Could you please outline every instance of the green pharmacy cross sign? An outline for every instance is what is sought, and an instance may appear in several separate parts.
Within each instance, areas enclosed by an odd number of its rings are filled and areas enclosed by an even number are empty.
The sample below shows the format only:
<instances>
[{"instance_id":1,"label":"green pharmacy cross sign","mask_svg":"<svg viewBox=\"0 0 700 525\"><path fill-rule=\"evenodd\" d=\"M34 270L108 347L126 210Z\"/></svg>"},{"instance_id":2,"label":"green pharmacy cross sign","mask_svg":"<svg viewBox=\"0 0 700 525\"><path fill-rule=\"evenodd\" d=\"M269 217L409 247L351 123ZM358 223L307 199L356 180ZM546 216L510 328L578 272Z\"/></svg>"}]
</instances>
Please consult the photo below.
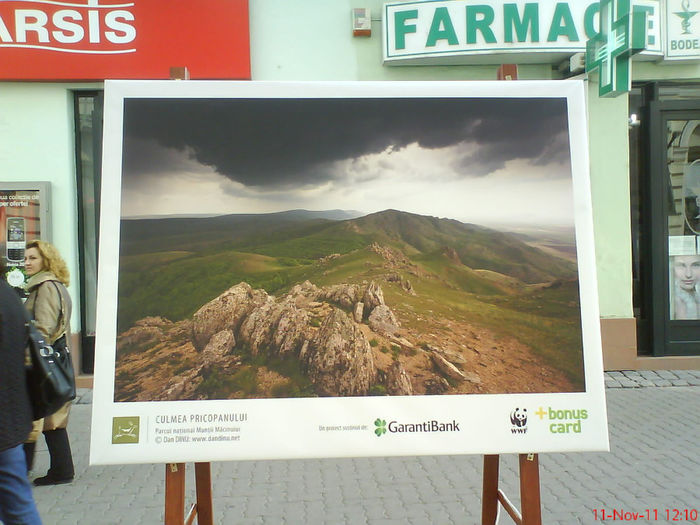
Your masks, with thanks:
<instances>
[{"instance_id":1,"label":"green pharmacy cross sign","mask_svg":"<svg viewBox=\"0 0 700 525\"><path fill-rule=\"evenodd\" d=\"M600 32L586 43L586 73L599 69L599 93L600 97L615 96L629 91L631 86L630 78L631 56L643 50L646 43L646 20L647 12L643 10L631 10L630 0L600 0Z\"/></svg>"}]
</instances>

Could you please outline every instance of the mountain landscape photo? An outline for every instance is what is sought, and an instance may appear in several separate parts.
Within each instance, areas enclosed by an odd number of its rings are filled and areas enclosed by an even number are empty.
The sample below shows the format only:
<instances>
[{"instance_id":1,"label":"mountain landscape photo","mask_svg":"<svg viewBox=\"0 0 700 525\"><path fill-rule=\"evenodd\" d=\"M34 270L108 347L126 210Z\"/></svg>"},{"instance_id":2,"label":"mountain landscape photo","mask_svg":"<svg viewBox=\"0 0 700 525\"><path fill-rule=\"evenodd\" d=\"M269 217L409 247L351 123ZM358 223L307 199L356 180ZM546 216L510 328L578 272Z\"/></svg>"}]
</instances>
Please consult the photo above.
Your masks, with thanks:
<instances>
[{"instance_id":1,"label":"mountain landscape photo","mask_svg":"<svg viewBox=\"0 0 700 525\"><path fill-rule=\"evenodd\" d=\"M175 400L572 392L585 391L574 214L574 200L566 97L539 97L397 96L341 97L336 89L326 97L128 98L124 100L115 381L116 402Z\"/></svg>"},{"instance_id":2,"label":"mountain landscape photo","mask_svg":"<svg viewBox=\"0 0 700 525\"><path fill-rule=\"evenodd\" d=\"M283 213L210 217L123 220L120 277L115 401L294 397L583 391L583 375L577 273L563 246L560 257L521 240L517 235L457 221L388 210L342 221L337 213L313 214L297 210Z\"/></svg>"}]
</instances>

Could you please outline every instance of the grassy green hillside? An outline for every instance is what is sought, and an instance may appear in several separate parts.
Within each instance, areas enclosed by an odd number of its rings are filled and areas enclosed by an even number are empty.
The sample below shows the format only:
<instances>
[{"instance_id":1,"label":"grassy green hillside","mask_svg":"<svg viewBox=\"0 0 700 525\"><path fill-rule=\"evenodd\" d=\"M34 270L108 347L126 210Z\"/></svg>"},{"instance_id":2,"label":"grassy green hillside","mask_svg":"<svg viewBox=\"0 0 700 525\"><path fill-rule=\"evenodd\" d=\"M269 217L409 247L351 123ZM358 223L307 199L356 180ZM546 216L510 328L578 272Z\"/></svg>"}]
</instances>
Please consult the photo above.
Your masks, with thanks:
<instances>
[{"instance_id":1,"label":"grassy green hillside","mask_svg":"<svg viewBox=\"0 0 700 525\"><path fill-rule=\"evenodd\" d=\"M174 246L185 247L199 251L219 248L223 245L232 246L258 242L261 236L268 238L274 235L293 237L303 236L309 227L319 226L354 216L359 213L334 210L323 212L312 212L304 210L292 210L287 212L264 214L236 214L199 218L177 218L132 219L121 221L121 242L120 249L122 255L134 255L172 250Z\"/></svg>"},{"instance_id":2,"label":"grassy green hillside","mask_svg":"<svg viewBox=\"0 0 700 525\"><path fill-rule=\"evenodd\" d=\"M301 212L255 215L239 215L194 219L182 218L122 221L119 299L119 327L121 331L140 318L150 315L161 315L173 320L184 318L229 287L243 280L272 294L289 287L300 279L328 281L317 274L312 264L320 258L334 253L345 254L360 250L374 242L400 249L416 263L458 289L479 293L501 293L505 285L481 275L473 270L486 270L527 282L543 282L559 278L575 278L574 265L525 245L513 236L456 221L422 216L390 210L355 219L338 221L309 216ZM449 260L441 255L443 247L451 247L462 262ZM337 279L350 278L354 270L346 269L337 273Z\"/></svg>"},{"instance_id":3,"label":"grassy green hillside","mask_svg":"<svg viewBox=\"0 0 700 525\"><path fill-rule=\"evenodd\" d=\"M403 313L406 329L430 330L430 318L449 319L477 325L523 342L576 383L582 382L580 325L575 264L523 244L517 237L474 225L389 210L356 219L336 220L287 214L198 219L123 220L119 283L118 328L121 333L145 316L162 316L175 321L191 316L198 308L241 280L274 294L284 293L297 283L308 280L319 286L377 280L383 287L387 303ZM372 245L394 249L403 259L398 263L386 260ZM410 281L417 295L408 294L396 281L387 282L388 272ZM333 253L340 255L327 261L318 260Z\"/></svg>"},{"instance_id":4,"label":"grassy green hillside","mask_svg":"<svg viewBox=\"0 0 700 525\"><path fill-rule=\"evenodd\" d=\"M350 221L359 232L374 235L377 240L399 245L404 244L423 254L436 251L445 246L452 248L457 252L462 263L473 269L485 269L512 276L529 283L545 281L552 278L573 278L577 274L574 265L566 263L522 242L514 235L471 224L466 224L453 220L428 217L392 210L388 210ZM337 224L334 228L341 229Z\"/></svg>"}]
</instances>

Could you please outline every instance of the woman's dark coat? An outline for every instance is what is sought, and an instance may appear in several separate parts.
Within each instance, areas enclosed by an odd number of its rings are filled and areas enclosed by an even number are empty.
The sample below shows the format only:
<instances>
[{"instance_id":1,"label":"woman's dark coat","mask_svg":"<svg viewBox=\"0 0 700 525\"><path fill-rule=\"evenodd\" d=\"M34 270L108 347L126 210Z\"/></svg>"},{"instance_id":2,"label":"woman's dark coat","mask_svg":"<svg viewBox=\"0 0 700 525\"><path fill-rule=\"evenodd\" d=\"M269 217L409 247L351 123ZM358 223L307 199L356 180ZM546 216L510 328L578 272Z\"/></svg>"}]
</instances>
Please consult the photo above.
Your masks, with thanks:
<instances>
[{"instance_id":1,"label":"woman's dark coat","mask_svg":"<svg viewBox=\"0 0 700 525\"><path fill-rule=\"evenodd\" d=\"M16 293L4 280L0 278L0 451L6 450L24 442L32 427L32 413L26 385L25 360L26 337L24 308Z\"/></svg>"}]
</instances>

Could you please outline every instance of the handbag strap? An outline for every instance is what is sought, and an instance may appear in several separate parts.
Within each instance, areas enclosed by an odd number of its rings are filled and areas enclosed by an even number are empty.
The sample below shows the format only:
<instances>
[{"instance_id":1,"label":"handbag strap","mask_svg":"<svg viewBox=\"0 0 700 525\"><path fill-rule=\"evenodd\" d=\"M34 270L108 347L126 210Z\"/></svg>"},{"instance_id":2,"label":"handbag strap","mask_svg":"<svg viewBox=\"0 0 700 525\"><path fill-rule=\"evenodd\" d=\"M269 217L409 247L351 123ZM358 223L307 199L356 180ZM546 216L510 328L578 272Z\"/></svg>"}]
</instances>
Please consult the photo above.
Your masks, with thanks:
<instances>
[{"instance_id":1,"label":"handbag strap","mask_svg":"<svg viewBox=\"0 0 700 525\"><path fill-rule=\"evenodd\" d=\"M62 322L66 322L65 307L63 298L62 293L59 286L57 285L57 281L52 279L52 280L44 282L51 282L54 286L58 294L59 300L60 309L57 324L57 331L54 335L50 340L55 341L67 333L67 327L61 330Z\"/></svg>"},{"instance_id":2,"label":"handbag strap","mask_svg":"<svg viewBox=\"0 0 700 525\"><path fill-rule=\"evenodd\" d=\"M33 311L31 315L27 308L23 308L23 313L25 322L25 326L29 327L28 326L29 324L34 322L33 315ZM28 334L27 332L27 337L29 337Z\"/></svg>"},{"instance_id":3,"label":"handbag strap","mask_svg":"<svg viewBox=\"0 0 700 525\"><path fill-rule=\"evenodd\" d=\"M43 341L44 338L42 333L36 328L35 321L29 311L25 308L23 308L23 312L25 323L25 346L31 350L33 347L29 344L31 339L32 339L30 333L33 331L40 336Z\"/></svg>"},{"instance_id":4,"label":"handbag strap","mask_svg":"<svg viewBox=\"0 0 700 525\"><path fill-rule=\"evenodd\" d=\"M63 294L61 290L62 284L60 288L56 282L57 281L51 281L56 289L59 297L60 310L59 323L59 328L61 323L61 322L66 323L69 321L66 319L65 310L65 304L63 298ZM67 333L67 325L62 331L62 333L55 339L59 338Z\"/></svg>"}]
</instances>

